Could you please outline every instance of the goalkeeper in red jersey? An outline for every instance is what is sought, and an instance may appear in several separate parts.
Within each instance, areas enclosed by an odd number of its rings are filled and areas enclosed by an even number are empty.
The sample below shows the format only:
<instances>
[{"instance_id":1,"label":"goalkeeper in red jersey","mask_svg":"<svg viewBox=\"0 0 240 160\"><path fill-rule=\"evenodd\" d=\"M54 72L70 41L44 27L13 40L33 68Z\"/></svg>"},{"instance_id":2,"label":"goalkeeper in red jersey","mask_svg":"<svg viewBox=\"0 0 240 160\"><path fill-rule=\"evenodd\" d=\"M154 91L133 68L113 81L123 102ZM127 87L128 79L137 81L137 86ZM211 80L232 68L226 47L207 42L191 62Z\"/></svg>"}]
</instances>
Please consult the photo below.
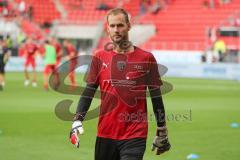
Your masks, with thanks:
<instances>
[{"instance_id":1,"label":"goalkeeper in red jersey","mask_svg":"<svg viewBox=\"0 0 240 160\"><path fill-rule=\"evenodd\" d=\"M133 45L129 41L128 33L131 28L128 13L120 8L109 11L106 17L107 21L107 31L112 42L105 50L98 51L94 54L90 68L86 79L87 85L79 101L76 113L73 120L72 129L70 133L71 142L78 148L80 144L79 137L84 131L83 126L83 122L97 88L100 87L101 95L101 101L97 135L95 147L95 160L142 160L145 153L148 130L146 92L148 88L150 93L157 124L152 146L152 150L156 150L157 155L161 154L170 149L170 144L168 140L168 134L165 119L165 114L163 101L161 95L160 87L162 84L158 70L157 62L152 54Z\"/></svg>"}]
</instances>

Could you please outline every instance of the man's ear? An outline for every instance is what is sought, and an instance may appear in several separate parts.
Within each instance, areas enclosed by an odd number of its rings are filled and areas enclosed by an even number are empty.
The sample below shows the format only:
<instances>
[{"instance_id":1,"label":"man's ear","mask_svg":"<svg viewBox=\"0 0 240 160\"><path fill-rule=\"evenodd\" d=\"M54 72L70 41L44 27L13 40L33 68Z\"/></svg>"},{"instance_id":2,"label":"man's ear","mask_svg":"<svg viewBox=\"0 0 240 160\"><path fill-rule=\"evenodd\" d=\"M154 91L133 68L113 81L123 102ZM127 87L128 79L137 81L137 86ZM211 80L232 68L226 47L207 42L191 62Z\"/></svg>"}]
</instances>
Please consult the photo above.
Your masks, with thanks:
<instances>
[{"instance_id":1,"label":"man's ear","mask_svg":"<svg viewBox=\"0 0 240 160\"><path fill-rule=\"evenodd\" d=\"M109 30L107 25L106 28L106 32L109 33Z\"/></svg>"},{"instance_id":2,"label":"man's ear","mask_svg":"<svg viewBox=\"0 0 240 160\"><path fill-rule=\"evenodd\" d=\"M131 27L131 24L129 23L127 23L128 27L128 31L130 31Z\"/></svg>"},{"instance_id":3,"label":"man's ear","mask_svg":"<svg viewBox=\"0 0 240 160\"><path fill-rule=\"evenodd\" d=\"M109 33L109 27L107 23L106 27L106 31L109 35L110 31Z\"/></svg>"}]
</instances>

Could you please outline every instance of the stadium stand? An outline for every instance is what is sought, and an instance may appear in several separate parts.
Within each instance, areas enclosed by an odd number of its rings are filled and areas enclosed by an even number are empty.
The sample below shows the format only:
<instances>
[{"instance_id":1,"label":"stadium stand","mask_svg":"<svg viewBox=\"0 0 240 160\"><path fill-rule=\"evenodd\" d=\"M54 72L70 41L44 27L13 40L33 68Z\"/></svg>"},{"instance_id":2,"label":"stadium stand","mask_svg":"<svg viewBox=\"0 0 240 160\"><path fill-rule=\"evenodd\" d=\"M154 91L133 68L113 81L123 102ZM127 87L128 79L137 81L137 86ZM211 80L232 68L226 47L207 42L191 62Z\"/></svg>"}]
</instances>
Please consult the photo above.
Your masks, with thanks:
<instances>
[{"instance_id":1,"label":"stadium stand","mask_svg":"<svg viewBox=\"0 0 240 160\"><path fill-rule=\"evenodd\" d=\"M61 0L62 5L63 5L66 10L68 14L67 18L64 21L63 19L63 23L69 24L67 23L84 24L95 24L99 21L102 21L106 11L102 10L97 10L96 8L98 4L99 3L95 0L91 1L87 0L78 1L80 0ZM110 7L116 7L117 5L117 0L113 0L109 2L106 4Z\"/></svg>"},{"instance_id":2,"label":"stadium stand","mask_svg":"<svg viewBox=\"0 0 240 160\"><path fill-rule=\"evenodd\" d=\"M104 1L109 8L120 6L126 9L130 12L132 20L135 24L154 24L156 27L156 35L151 37L151 38L140 46L146 49L177 50L204 50L208 44L208 38L207 33L209 28L221 26L232 15L239 11L240 5L240 0L234 0L227 4L217 4L212 8L205 5L206 0L197 0L193 1L185 0L172 0L169 4L156 14L153 14L147 10L146 14L140 16L140 6L141 0L136 0L132 1L128 0L112 0L110 1ZM40 0L25 0L27 7L33 6L33 21L26 19L22 22L22 29L26 34L35 33L39 33L39 28L36 24L42 26L46 23L51 23L57 20L62 24L67 24L96 25L99 21L103 21L103 18L106 12L105 10L100 10L96 9L100 1L99 0L45 0L44 3ZM56 5L56 1L60 4L67 14L66 18L63 18L62 14ZM231 45L237 39L226 37L224 39L226 43ZM98 47L102 47L104 43L109 40L104 36L100 39ZM22 0L14 0L15 3L19 4ZM158 0L152 0L150 4L154 4Z\"/></svg>"},{"instance_id":3,"label":"stadium stand","mask_svg":"<svg viewBox=\"0 0 240 160\"><path fill-rule=\"evenodd\" d=\"M235 0L228 4L216 7L215 9L206 8L201 0L194 1L184 0L178 0L180 1L175 1L170 5L163 11L156 15L153 15L150 13L140 18L140 23L154 23L157 27L157 34L148 41L141 46L147 49L154 48L159 49L163 49L185 50L183 49L192 50L205 50L207 38L206 40L207 27L218 26L221 22L228 18L231 14L235 13L240 7L240 0Z\"/></svg>"},{"instance_id":4,"label":"stadium stand","mask_svg":"<svg viewBox=\"0 0 240 160\"><path fill-rule=\"evenodd\" d=\"M21 21L21 27L23 31L26 35L30 35L30 36L34 35L34 38L39 39L41 39L44 35L43 31L39 26L32 22L28 20L25 19Z\"/></svg>"},{"instance_id":5,"label":"stadium stand","mask_svg":"<svg viewBox=\"0 0 240 160\"><path fill-rule=\"evenodd\" d=\"M60 19L60 13L56 8L54 4L53 0L44 0L44 2L41 0L25 0L26 3L28 8L31 6L33 9L33 19L36 23L40 24L44 24L46 22L53 22L55 20ZM22 1L20 0L15 0L15 2L19 4Z\"/></svg>"}]
</instances>

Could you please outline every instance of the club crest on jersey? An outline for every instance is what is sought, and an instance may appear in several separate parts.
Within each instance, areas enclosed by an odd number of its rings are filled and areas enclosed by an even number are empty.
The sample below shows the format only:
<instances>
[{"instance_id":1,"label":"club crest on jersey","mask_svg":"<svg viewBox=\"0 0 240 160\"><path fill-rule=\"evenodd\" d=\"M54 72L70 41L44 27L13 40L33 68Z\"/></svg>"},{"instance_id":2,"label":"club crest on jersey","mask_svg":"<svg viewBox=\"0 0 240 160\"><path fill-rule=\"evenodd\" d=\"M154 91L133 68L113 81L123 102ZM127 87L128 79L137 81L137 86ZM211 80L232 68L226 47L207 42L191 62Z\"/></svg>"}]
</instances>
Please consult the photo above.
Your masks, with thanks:
<instances>
[{"instance_id":1,"label":"club crest on jersey","mask_svg":"<svg viewBox=\"0 0 240 160\"><path fill-rule=\"evenodd\" d=\"M126 66L126 62L124 61L118 61L117 63L117 67L119 71L123 71L124 70Z\"/></svg>"}]
</instances>

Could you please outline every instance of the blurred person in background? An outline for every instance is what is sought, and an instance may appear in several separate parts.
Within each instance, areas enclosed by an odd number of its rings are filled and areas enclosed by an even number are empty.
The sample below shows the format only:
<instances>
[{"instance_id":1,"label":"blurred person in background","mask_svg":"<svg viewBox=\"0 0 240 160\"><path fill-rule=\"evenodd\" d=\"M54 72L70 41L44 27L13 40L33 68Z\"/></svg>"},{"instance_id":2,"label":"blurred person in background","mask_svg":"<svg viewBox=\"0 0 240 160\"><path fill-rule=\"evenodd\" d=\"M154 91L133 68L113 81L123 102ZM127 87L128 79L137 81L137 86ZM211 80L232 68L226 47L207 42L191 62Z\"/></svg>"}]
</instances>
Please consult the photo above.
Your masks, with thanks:
<instances>
[{"instance_id":1,"label":"blurred person in background","mask_svg":"<svg viewBox=\"0 0 240 160\"><path fill-rule=\"evenodd\" d=\"M232 0L219 0L219 2L221 5L230 3Z\"/></svg>"},{"instance_id":2,"label":"blurred person in background","mask_svg":"<svg viewBox=\"0 0 240 160\"><path fill-rule=\"evenodd\" d=\"M27 8L26 3L24 0L21 0L18 6L18 10L22 16L24 16L26 12Z\"/></svg>"},{"instance_id":3,"label":"blurred person in background","mask_svg":"<svg viewBox=\"0 0 240 160\"><path fill-rule=\"evenodd\" d=\"M26 36L25 35L21 30L17 36L17 42L18 46L21 46L24 42L26 40Z\"/></svg>"},{"instance_id":4,"label":"blurred person in background","mask_svg":"<svg viewBox=\"0 0 240 160\"><path fill-rule=\"evenodd\" d=\"M156 1L152 6L151 4L150 11L152 14L158 14L159 11L164 9L164 2L160 0L156 0Z\"/></svg>"},{"instance_id":5,"label":"blurred person in background","mask_svg":"<svg viewBox=\"0 0 240 160\"><path fill-rule=\"evenodd\" d=\"M0 39L0 92L5 85L5 77L4 79L5 71L5 66L11 54L11 52L9 48L8 49L6 40Z\"/></svg>"},{"instance_id":6,"label":"blurred person in background","mask_svg":"<svg viewBox=\"0 0 240 160\"><path fill-rule=\"evenodd\" d=\"M104 0L97 0L97 3L96 10L104 10L105 11L111 9L112 7L107 4Z\"/></svg>"},{"instance_id":7,"label":"blurred person in background","mask_svg":"<svg viewBox=\"0 0 240 160\"><path fill-rule=\"evenodd\" d=\"M6 36L6 42L9 49L12 49L13 47L13 40L9 34Z\"/></svg>"},{"instance_id":8,"label":"blurred person in background","mask_svg":"<svg viewBox=\"0 0 240 160\"><path fill-rule=\"evenodd\" d=\"M74 72L76 71L74 71L77 64L77 58L74 57L77 57L78 54L75 48L72 43L68 40L64 40L63 45L63 46L65 49L67 53L67 57L66 55L65 58L68 62L69 64L69 77L71 86L76 86L75 74Z\"/></svg>"},{"instance_id":9,"label":"blurred person in background","mask_svg":"<svg viewBox=\"0 0 240 160\"><path fill-rule=\"evenodd\" d=\"M33 74L33 78L31 82L32 82L32 86L35 87L37 86L37 82L36 67L36 61L35 59L38 52L38 47L36 43L35 44L31 36L28 36L26 42L23 47L23 55L25 58L24 68L24 72L25 78L24 85L27 86L30 84L30 78L28 70L28 67L31 66Z\"/></svg>"},{"instance_id":10,"label":"blurred person in background","mask_svg":"<svg viewBox=\"0 0 240 160\"><path fill-rule=\"evenodd\" d=\"M45 64L43 76L44 80L44 88L47 92L49 90L48 86L48 82L49 74L54 74L54 76L58 76L55 73L56 68L57 56L56 50L53 44L51 44L49 40L46 40L44 46L44 53L43 58L44 56L44 66ZM54 82L56 82L55 80Z\"/></svg>"},{"instance_id":11,"label":"blurred person in background","mask_svg":"<svg viewBox=\"0 0 240 160\"><path fill-rule=\"evenodd\" d=\"M57 88L60 83L59 75L59 71L58 67L60 66L62 57L63 56L63 52L61 44L58 42L57 38L53 37L51 39L51 44L55 47L56 53L56 60L55 67L55 71L56 77L55 75L56 80L55 80L56 82L54 83L56 83L54 87Z\"/></svg>"},{"instance_id":12,"label":"blurred person in background","mask_svg":"<svg viewBox=\"0 0 240 160\"><path fill-rule=\"evenodd\" d=\"M224 58L225 57L227 53L227 49L226 45L224 41L220 39L217 39L214 44L213 49L213 58L214 58L213 62L220 61L218 62L223 62Z\"/></svg>"},{"instance_id":13,"label":"blurred person in background","mask_svg":"<svg viewBox=\"0 0 240 160\"><path fill-rule=\"evenodd\" d=\"M60 65L62 56L63 56L62 46L61 45L55 37L52 37L50 41L51 41L51 43L55 48L57 57L56 58L56 67L58 67Z\"/></svg>"},{"instance_id":14,"label":"blurred person in background","mask_svg":"<svg viewBox=\"0 0 240 160\"><path fill-rule=\"evenodd\" d=\"M139 6L140 4L140 8L139 12L140 16L145 14L147 12L148 8L148 7L151 3L151 1L149 0L141 0Z\"/></svg>"}]
</instances>

